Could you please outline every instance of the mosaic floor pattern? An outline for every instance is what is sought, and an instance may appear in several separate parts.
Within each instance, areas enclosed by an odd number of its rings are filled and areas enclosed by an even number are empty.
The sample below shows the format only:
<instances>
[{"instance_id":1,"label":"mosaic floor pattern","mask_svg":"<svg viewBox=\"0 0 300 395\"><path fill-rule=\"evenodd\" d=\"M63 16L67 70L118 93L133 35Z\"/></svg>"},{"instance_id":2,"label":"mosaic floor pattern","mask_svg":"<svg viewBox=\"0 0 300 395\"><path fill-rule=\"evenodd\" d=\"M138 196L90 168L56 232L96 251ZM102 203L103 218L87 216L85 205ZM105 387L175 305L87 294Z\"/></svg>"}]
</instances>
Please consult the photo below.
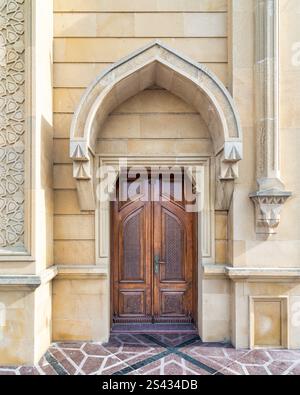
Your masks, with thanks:
<instances>
[{"instance_id":1,"label":"mosaic floor pattern","mask_svg":"<svg viewBox=\"0 0 300 395\"><path fill-rule=\"evenodd\" d=\"M300 351L284 350L236 350L229 345L221 344L204 344L196 335L180 335L176 334L164 335L145 334L141 335L133 334L113 334L107 344L89 343L54 343L49 349L38 365L33 367L0 367L0 375L300 375Z\"/></svg>"}]
</instances>

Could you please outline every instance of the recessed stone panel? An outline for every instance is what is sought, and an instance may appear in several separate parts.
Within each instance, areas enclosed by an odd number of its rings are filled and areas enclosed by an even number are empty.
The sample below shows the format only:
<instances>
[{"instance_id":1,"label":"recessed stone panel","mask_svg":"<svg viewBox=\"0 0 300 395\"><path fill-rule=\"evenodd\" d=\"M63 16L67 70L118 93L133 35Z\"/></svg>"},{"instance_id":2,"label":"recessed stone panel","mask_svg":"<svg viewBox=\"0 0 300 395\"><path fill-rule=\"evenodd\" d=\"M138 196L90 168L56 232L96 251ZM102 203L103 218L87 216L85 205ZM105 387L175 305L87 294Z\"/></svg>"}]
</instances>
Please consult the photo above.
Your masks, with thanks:
<instances>
[{"instance_id":1,"label":"recessed stone panel","mask_svg":"<svg viewBox=\"0 0 300 395\"><path fill-rule=\"evenodd\" d=\"M286 347L287 343L287 299L281 298L253 298L251 301L250 316L251 314L251 347Z\"/></svg>"}]
</instances>

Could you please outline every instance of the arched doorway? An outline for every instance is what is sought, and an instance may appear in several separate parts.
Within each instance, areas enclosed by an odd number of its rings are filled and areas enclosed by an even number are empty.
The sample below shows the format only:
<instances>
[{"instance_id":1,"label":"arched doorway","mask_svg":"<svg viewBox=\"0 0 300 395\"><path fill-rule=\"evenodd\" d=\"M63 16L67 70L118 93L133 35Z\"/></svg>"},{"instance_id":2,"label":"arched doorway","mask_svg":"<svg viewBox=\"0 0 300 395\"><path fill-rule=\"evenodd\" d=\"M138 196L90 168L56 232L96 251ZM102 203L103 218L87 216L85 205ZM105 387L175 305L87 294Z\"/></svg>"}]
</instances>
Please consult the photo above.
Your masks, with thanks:
<instances>
[{"instance_id":1,"label":"arched doorway","mask_svg":"<svg viewBox=\"0 0 300 395\"><path fill-rule=\"evenodd\" d=\"M134 53L104 71L91 85L83 96L73 117L70 134L70 155L73 161L74 169L74 177L77 182L78 195L81 209L89 211L96 209L96 200L94 190L94 163L97 140L99 134L108 115L123 102L149 87L155 85L159 86L194 106L205 122L213 140L214 151L213 156L217 159L219 166L219 179L227 181L237 178L238 172L237 164L242 158L242 133L238 113L227 90L219 80L205 67L186 58L157 41Z\"/></svg>"},{"instance_id":2,"label":"arched doorway","mask_svg":"<svg viewBox=\"0 0 300 395\"><path fill-rule=\"evenodd\" d=\"M107 338L111 328L111 318L115 312L110 300L110 276L112 264L112 255L110 239L114 220L110 216L110 202L99 201L97 194L99 179L98 169L108 165L112 170L115 184L122 169L129 165L153 166L197 166L200 180L197 184L197 203L199 207L197 218L198 230L196 245L198 251L197 266L198 271L197 286L198 299L197 312L192 313L194 321L198 320L198 326L201 334L203 313L202 308L202 282L201 275L203 266L215 263L215 241L214 224L215 206L222 207L222 210L228 210L227 204L231 200L229 195L233 192L234 180L238 173L237 163L242 157L242 137L238 116L231 98L225 87L209 71L158 42L154 42L112 66L96 79L84 95L74 116L71 129L71 143L70 147L80 206L83 211L95 212L96 232L96 265L107 278L107 303L104 307L104 325ZM202 119L207 139L207 145L192 145L192 149L170 149L170 141L177 138L173 135L162 151L153 150L153 146L133 144L125 146L121 140L109 146L99 143L99 137L103 136L107 119L113 112L128 101L151 87L158 87L192 106ZM148 299L140 295L137 299L141 305ZM120 166L120 157L127 160L126 166ZM152 246L151 258L150 271L155 253ZM128 140L128 130L124 130L126 140ZM153 303L150 309L155 310Z\"/></svg>"}]
</instances>

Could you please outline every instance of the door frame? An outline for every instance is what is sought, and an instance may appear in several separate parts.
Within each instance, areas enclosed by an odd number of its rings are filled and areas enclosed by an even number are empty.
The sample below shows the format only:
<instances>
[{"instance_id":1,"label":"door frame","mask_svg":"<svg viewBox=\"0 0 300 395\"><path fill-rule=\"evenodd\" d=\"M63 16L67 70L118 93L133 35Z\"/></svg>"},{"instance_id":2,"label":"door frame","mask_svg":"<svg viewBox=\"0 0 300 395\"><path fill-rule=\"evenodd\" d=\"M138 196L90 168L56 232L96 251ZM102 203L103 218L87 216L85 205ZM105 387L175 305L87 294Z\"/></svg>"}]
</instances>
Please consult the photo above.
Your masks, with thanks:
<instances>
[{"instance_id":1,"label":"door frame","mask_svg":"<svg viewBox=\"0 0 300 395\"><path fill-rule=\"evenodd\" d=\"M110 250L111 261L110 274L110 286L111 312L116 311L115 310L115 296L116 276L120 264L119 259L120 255L118 250L117 255L113 249L119 248L119 240L116 239L121 236L114 233L116 232L115 221L119 221L116 217L119 205L118 199L114 202L110 202L110 223L114 225L110 227L110 243L111 247ZM198 323L198 289L197 285L198 275L198 248L197 244L198 236L198 230L197 213L191 213L192 227L192 258L191 256L192 261L190 265L191 275L191 290L192 294L191 303L191 311L193 320L196 327ZM155 237L152 226L154 225L155 217L155 212L158 202L151 202L151 204L147 210L145 205L144 207L152 218L148 218L151 230L151 234L150 239L152 243L150 256L150 262L154 260L155 242ZM153 266L150 271L151 287L151 293L152 291L151 299L153 304L152 308L158 303L157 298L161 298L155 293L159 290L154 288L158 285L158 280L153 271ZM113 314L111 313L111 326L113 326ZM130 318L124 318L123 321L129 323ZM182 322L181 318L177 318L178 323ZM166 318L165 322L169 324L168 319L170 318ZM120 278L118 281L118 285L120 288ZM139 319L135 320L138 324ZM161 208L163 211L163 204ZM174 323L176 325L176 318Z\"/></svg>"},{"instance_id":2,"label":"door frame","mask_svg":"<svg viewBox=\"0 0 300 395\"><path fill-rule=\"evenodd\" d=\"M202 266L215 263L215 242L214 238L215 230L215 214L214 207L215 185L215 162L214 158L208 157L184 156L133 156L122 158L122 162L121 167L119 161L119 156L103 156L98 155L94 163L95 173L98 176L95 181L95 190L97 190L99 181L98 170L101 166L106 166L111 173L110 175L116 185L120 172L120 167L124 168L135 166L141 166L145 167L156 166L175 166L184 167L197 166L199 170L198 175L198 181L196 191L196 199L199 206L198 219L194 222L197 224L196 247L195 245L197 269L194 277L196 282L195 291L195 295L197 295L195 320L198 324L198 328L201 334L202 318L202 295L201 291L202 287ZM109 326L108 333L111 331L112 316L111 295L111 272L112 268L111 259L111 219L111 201L102 202L96 198L97 204L95 221L96 249L96 265L103 275L107 277L107 297L105 298L107 305L107 314L106 321ZM194 178L190 175L193 182Z\"/></svg>"}]
</instances>

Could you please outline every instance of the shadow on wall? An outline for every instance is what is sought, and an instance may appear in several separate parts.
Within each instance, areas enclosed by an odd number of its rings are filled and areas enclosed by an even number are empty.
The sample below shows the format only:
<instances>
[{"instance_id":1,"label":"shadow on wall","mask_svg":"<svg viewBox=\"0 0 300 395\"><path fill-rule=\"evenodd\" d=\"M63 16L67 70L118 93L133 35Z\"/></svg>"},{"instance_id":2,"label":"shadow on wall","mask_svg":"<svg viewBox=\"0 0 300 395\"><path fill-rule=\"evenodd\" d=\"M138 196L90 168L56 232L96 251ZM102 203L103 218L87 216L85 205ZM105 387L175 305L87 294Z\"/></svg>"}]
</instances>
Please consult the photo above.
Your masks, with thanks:
<instances>
[{"instance_id":1,"label":"shadow on wall","mask_svg":"<svg viewBox=\"0 0 300 395\"><path fill-rule=\"evenodd\" d=\"M6 308L5 304L0 302L0 345L4 337L4 330L6 323Z\"/></svg>"},{"instance_id":2,"label":"shadow on wall","mask_svg":"<svg viewBox=\"0 0 300 395\"><path fill-rule=\"evenodd\" d=\"M54 203L53 184L53 125L49 123L42 115L41 119L40 130L40 158L35 158L40 160L40 185L36 187L41 190L36 191L36 200L34 204L36 204L36 213L39 226L36 230L36 247L43 246L44 251L39 251L42 256L42 262L45 262L45 266L51 266L53 263L53 210Z\"/></svg>"}]
</instances>

